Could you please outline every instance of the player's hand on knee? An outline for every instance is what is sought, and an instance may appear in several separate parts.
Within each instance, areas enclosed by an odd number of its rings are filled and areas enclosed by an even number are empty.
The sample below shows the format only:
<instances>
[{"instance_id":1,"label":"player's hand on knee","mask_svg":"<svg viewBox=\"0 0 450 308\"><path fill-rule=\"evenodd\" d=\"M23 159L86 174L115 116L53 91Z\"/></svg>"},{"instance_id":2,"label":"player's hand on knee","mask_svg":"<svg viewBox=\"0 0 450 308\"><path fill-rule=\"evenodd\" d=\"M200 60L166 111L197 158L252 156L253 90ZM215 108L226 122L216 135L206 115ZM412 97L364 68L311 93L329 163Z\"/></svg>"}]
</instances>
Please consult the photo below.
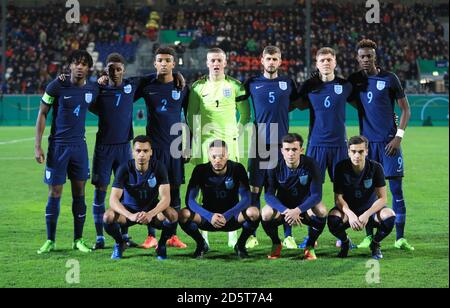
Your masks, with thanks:
<instances>
[{"instance_id":1,"label":"player's hand on knee","mask_svg":"<svg viewBox=\"0 0 450 308\"><path fill-rule=\"evenodd\" d=\"M365 213L361 215L358 218L359 221L362 228L363 229L367 225L369 218Z\"/></svg>"},{"instance_id":2,"label":"player's hand on knee","mask_svg":"<svg viewBox=\"0 0 450 308\"><path fill-rule=\"evenodd\" d=\"M349 215L349 223L351 228L356 231L361 231L362 229L361 223L360 222L358 218L355 214L351 214L353 215Z\"/></svg>"},{"instance_id":3,"label":"player's hand on knee","mask_svg":"<svg viewBox=\"0 0 450 308\"><path fill-rule=\"evenodd\" d=\"M127 219L131 221L132 222L138 222L139 224L139 214L141 214L141 212L137 212L139 213L135 213L128 216Z\"/></svg>"},{"instance_id":4,"label":"player's hand on knee","mask_svg":"<svg viewBox=\"0 0 450 308\"><path fill-rule=\"evenodd\" d=\"M226 223L226 219L225 218L222 214L216 213L215 213L212 218L211 220L211 224L216 228L218 229L224 227Z\"/></svg>"}]
</instances>

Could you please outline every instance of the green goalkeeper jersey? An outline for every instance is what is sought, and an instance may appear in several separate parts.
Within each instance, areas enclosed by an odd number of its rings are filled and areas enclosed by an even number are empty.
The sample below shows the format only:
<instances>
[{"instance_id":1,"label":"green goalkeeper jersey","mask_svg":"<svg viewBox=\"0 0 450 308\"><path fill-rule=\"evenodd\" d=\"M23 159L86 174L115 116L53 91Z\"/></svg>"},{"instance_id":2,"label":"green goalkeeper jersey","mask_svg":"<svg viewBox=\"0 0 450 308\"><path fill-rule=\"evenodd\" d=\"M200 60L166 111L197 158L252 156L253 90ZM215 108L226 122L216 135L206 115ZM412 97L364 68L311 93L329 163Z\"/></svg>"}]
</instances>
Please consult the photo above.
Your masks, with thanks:
<instances>
[{"instance_id":1,"label":"green goalkeeper jersey","mask_svg":"<svg viewBox=\"0 0 450 308\"><path fill-rule=\"evenodd\" d=\"M228 76L219 81L211 81L205 76L193 83L189 98L189 102L187 114L187 118L189 126L194 135L194 147L196 136L203 130L201 137L202 149L205 145L204 142L214 139L221 139L228 143L236 142L239 135L237 116L237 110L239 114L239 123L244 125L250 121L250 111L249 104L245 97L245 89L241 82ZM207 157L203 157L202 162L207 161Z\"/></svg>"}]
</instances>

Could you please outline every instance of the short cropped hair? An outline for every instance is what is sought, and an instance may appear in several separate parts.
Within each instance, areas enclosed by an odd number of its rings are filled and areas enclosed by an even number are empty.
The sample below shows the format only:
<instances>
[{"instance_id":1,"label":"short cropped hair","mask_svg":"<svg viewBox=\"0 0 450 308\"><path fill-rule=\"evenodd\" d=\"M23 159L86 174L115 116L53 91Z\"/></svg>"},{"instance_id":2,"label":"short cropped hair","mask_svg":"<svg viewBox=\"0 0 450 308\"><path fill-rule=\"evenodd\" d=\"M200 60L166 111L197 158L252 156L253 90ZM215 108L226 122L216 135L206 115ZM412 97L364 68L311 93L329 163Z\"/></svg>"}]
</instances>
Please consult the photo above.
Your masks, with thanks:
<instances>
[{"instance_id":1,"label":"short cropped hair","mask_svg":"<svg viewBox=\"0 0 450 308\"><path fill-rule=\"evenodd\" d=\"M226 149L227 151L228 149L228 147L225 141L219 139L215 139L217 140L212 141L209 146L210 149L214 147L222 147Z\"/></svg>"},{"instance_id":2,"label":"short cropped hair","mask_svg":"<svg viewBox=\"0 0 450 308\"><path fill-rule=\"evenodd\" d=\"M139 142L140 143L149 143L151 147L151 141L149 136L145 135L140 135L136 136L133 140L133 145L134 147L135 143Z\"/></svg>"},{"instance_id":3,"label":"short cropped hair","mask_svg":"<svg viewBox=\"0 0 450 308\"><path fill-rule=\"evenodd\" d=\"M301 147L303 146L303 144L304 140L303 140L302 136L296 133L288 133L288 134L282 137L282 143L290 143L299 142Z\"/></svg>"},{"instance_id":4,"label":"short cropped hair","mask_svg":"<svg viewBox=\"0 0 450 308\"><path fill-rule=\"evenodd\" d=\"M120 54L116 52L109 54L107 57L106 63L115 62L121 63L125 65L125 61L126 62L123 56Z\"/></svg>"},{"instance_id":5,"label":"short cropped hair","mask_svg":"<svg viewBox=\"0 0 450 308\"><path fill-rule=\"evenodd\" d=\"M70 64L79 62L83 62L82 61L87 63L89 68L91 68L93 65L93 60L90 54L85 50L76 50L72 52L68 58L69 65Z\"/></svg>"},{"instance_id":6,"label":"short cropped hair","mask_svg":"<svg viewBox=\"0 0 450 308\"><path fill-rule=\"evenodd\" d=\"M213 47L213 48L208 49L207 54L214 53L221 53L225 55L226 57L226 54L222 49L217 47Z\"/></svg>"},{"instance_id":7,"label":"short cropped hair","mask_svg":"<svg viewBox=\"0 0 450 308\"><path fill-rule=\"evenodd\" d=\"M267 54L272 55L277 53L281 55L281 51L279 47L271 45L267 46L266 46L263 51L263 56Z\"/></svg>"},{"instance_id":8,"label":"short cropped hair","mask_svg":"<svg viewBox=\"0 0 450 308\"><path fill-rule=\"evenodd\" d=\"M319 49L316 53L316 58L320 55L330 54L334 57L336 57L336 52L333 48L327 47L323 47Z\"/></svg>"},{"instance_id":9,"label":"short cropped hair","mask_svg":"<svg viewBox=\"0 0 450 308\"><path fill-rule=\"evenodd\" d=\"M156 49L155 53L155 57L159 54L168 54L174 57L175 59L176 54L175 50L173 48L169 47L160 47Z\"/></svg>"},{"instance_id":10,"label":"short cropped hair","mask_svg":"<svg viewBox=\"0 0 450 308\"><path fill-rule=\"evenodd\" d=\"M376 50L377 48L377 44L373 41L369 39L362 39L362 40L358 42L357 46L357 50L364 48L370 48Z\"/></svg>"},{"instance_id":11,"label":"short cropped hair","mask_svg":"<svg viewBox=\"0 0 450 308\"><path fill-rule=\"evenodd\" d=\"M348 147L350 148L351 145L358 145L363 143L365 144L365 148L368 149L369 142L367 138L361 135L357 136L354 136L350 138L349 137Z\"/></svg>"}]
</instances>

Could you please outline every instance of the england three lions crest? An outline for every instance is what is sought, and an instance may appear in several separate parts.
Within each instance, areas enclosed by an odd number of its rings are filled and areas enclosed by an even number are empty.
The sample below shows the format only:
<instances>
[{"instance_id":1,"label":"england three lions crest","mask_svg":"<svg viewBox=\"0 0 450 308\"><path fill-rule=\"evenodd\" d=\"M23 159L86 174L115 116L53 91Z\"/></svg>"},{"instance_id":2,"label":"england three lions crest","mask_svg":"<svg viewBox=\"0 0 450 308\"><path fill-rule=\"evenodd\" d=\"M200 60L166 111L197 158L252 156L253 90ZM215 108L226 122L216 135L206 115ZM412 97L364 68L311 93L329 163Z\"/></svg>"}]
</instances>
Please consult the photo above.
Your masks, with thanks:
<instances>
[{"instance_id":1,"label":"england three lions crest","mask_svg":"<svg viewBox=\"0 0 450 308\"><path fill-rule=\"evenodd\" d=\"M176 90L173 90L172 93L172 98L175 100L179 100L180 98L181 92Z\"/></svg>"},{"instance_id":2,"label":"england three lions crest","mask_svg":"<svg viewBox=\"0 0 450 308\"><path fill-rule=\"evenodd\" d=\"M287 82L283 81L279 81L279 88L284 91L285 90L287 89Z\"/></svg>"},{"instance_id":3,"label":"england three lions crest","mask_svg":"<svg viewBox=\"0 0 450 308\"><path fill-rule=\"evenodd\" d=\"M87 104L90 104L91 103L93 98L93 94L89 92L90 93L85 93L85 100Z\"/></svg>"},{"instance_id":4,"label":"england three lions crest","mask_svg":"<svg viewBox=\"0 0 450 308\"><path fill-rule=\"evenodd\" d=\"M334 90L337 95L338 95L342 94L343 90L343 86L341 85L334 85Z\"/></svg>"},{"instance_id":5,"label":"england three lions crest","mask_svg":"<svg viewBox=\"0 0 450 308\"><path fill-rule=\"evenodd\" d=\"M385 88L386 82L384 81L377 81L377 82L376 86L379 91L383 90Z\"/></svg>"},{"instance_id":6,"label":"england three lions crest","mask_svg":"<svg viewBox=\"0 0 450 308\"><path fill-rule=\"evenodd\" d=\"M223 92L224 97L227 97L228 98L232 96L232 89L230 88L225 88L224 87Z\"/></svg>"}]
</instances>

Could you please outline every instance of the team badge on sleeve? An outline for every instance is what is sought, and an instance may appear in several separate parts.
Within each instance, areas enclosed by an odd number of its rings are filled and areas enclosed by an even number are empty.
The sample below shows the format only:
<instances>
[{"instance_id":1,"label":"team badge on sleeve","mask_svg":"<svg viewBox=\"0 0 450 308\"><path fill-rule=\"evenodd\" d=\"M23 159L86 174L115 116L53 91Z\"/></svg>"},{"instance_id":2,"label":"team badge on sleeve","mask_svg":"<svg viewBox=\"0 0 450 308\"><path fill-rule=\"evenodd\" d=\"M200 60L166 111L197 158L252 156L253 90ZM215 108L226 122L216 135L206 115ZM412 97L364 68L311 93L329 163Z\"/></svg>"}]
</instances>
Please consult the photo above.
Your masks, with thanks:
<instances>
[{"instance_id":1,"label":"team badge on sleeve","mask_svg":"<svg viewBox=\"0 0 450 308\"><path fill-rule=\"evenodd\" d=\"M151 174L148 180L147 179L148 185L152 188L154 188L156 186L157 182L156 178L155 178L154 174Z\"/></svg>"},{"instance_id":2,"label":"team badge on sleeve","mask_svg":"<svg viewBox=\"0 0 450 308\"><path fill-rule=\"evenodd\" d=\"M225 88L224 87L223 92L224 97L227 97L228 98L232 96L232 92L231 88Z\"/></svg>"},{"instance_id":3,"label":"team badge on sleeve","mask_svg":"<svg viewBox=\"0 0 450 308\"><path fill-rule=\"evenodd\" d=\"M382 90L385 88L386 82L384 81L377 81L376 88L377 86L377 89L381 91Z\"/></svg>"},{"instance_id":4,"label":"team badge on sleeve","mask_svg":"<svg viewBox=\"0 0 450 308\"><path fill-rule=\"evenodd\" d=\"M300 175L299 178L300 184L304 186L307 184L308 180L308 175Z\"/></svg>"},{"instance_id":5,"label":"team badge on sleeve","mask_svg":"<svg viewBox=\"0 0 450 308\"><path fill-rule=\"evenodd\" d=\"M174 100L178 100L180 99L180 95L181 95L180 91L173 90L172 93L172 97Z\"/></svg>"},{"instance_id":6,"label":"team badge on sleeve","mask_svg":"<svg viewBox=\"0 0 450 308\"><path fill-rule=\"evenodd\" d=\"M341 85L334 85L334 89L335 93L339 95L342 94L343 90L343 86Z\"/></svg>"},{"instance_id":7,"label":"team badge on sleeve","mask_svg":"<svg viewBox=\"0 0 450 308\"><path fill-rule=\"evenodd\" d=\"M234 185L234 181L233 178L229 177L225 179L225 185L228 190L229 190L233 189Z\"/></svg>"},{"instance_id":8,"label":"team badge on sleeve","mask_svg":"<svg viewBox=\"0 0 450 308\"><path fill-rule=\"evenodd\" d=\"M88 104L92 102L93 94L89 92L87 93L85 93L85 100L87 104L88 102Z\"/></svg>"},{"instance_id":9,"label":"team badge on sleeve","mask_svg":"<svg viewBox=\"0 0 450 308\"><path fill-rule=\"evenodd\" d=\"M282 90L286 90L287 88L287 82L283 81L279 81L279 88Z\"/></svg>"},{"instance_id":10,"label":"team badge on sleeve","mask_svg":"<svg viewBox=\"0 0 450 308\"><path fill-rule=\"evenodd\" d=\"M132 90L132 86L129 84L125 86L124 87L124 91L126 94L130 94Z\"/></svg>"}]
</instances>

